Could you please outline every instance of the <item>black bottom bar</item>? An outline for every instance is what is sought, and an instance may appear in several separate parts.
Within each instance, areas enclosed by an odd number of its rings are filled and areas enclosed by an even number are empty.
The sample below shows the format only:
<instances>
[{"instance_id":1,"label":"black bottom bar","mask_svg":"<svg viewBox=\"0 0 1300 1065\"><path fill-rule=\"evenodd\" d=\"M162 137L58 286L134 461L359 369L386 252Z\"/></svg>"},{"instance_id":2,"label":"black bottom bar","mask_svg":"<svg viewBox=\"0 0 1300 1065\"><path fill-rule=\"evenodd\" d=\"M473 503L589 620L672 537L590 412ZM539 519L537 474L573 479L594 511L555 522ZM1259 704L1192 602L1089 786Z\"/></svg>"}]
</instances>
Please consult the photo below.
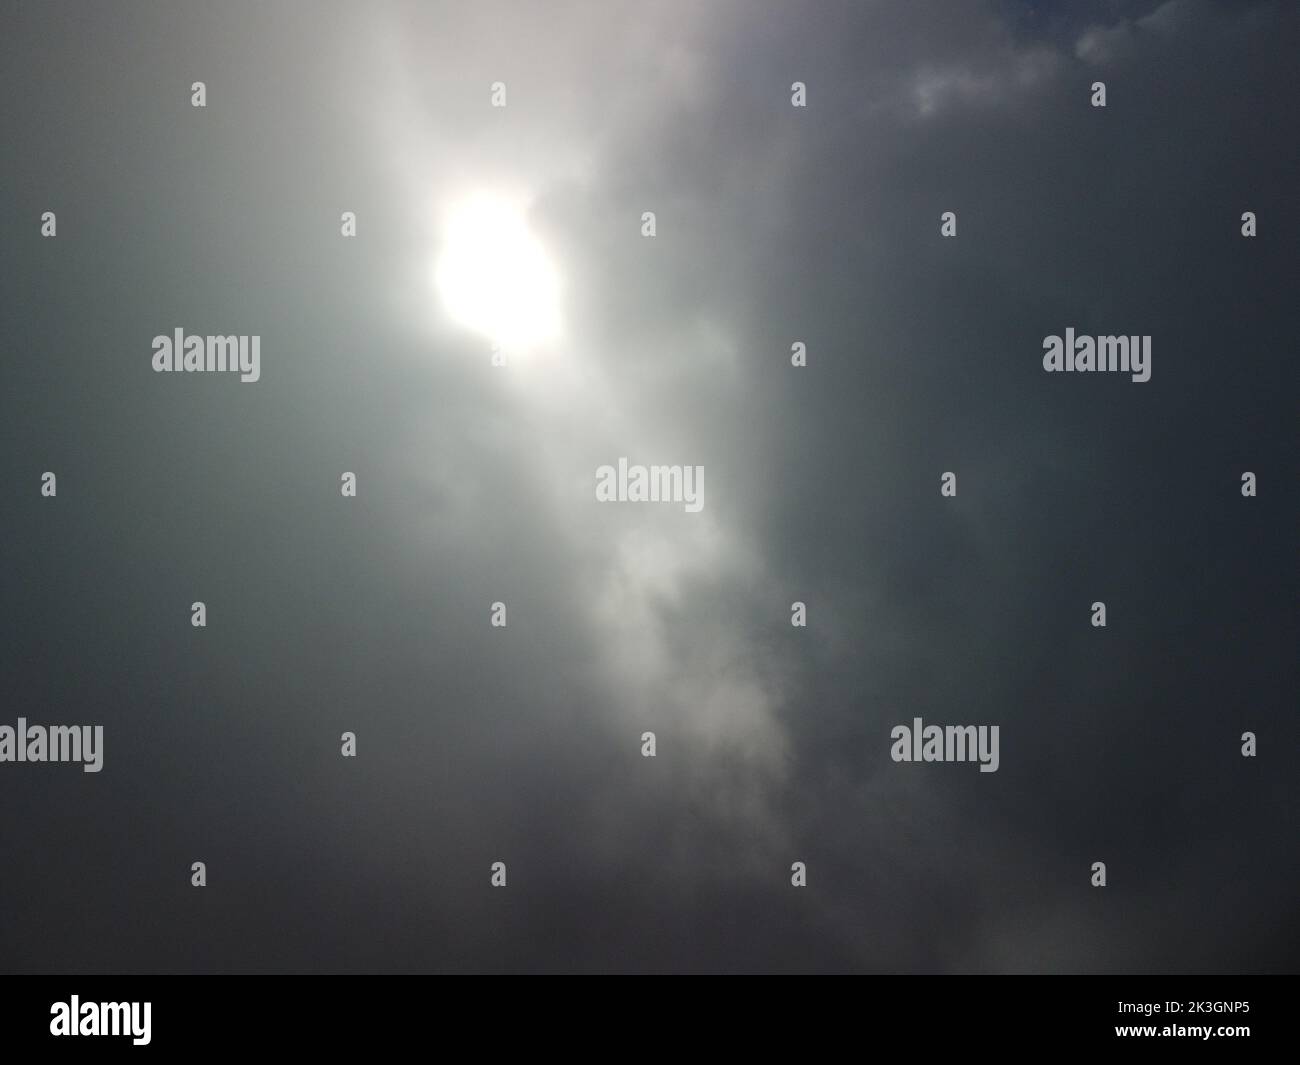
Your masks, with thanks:
<instances>
[{"instance_id":1,"label":"black bottom bar","mask_svg":"<svg viewBox=\"0 0 1300 1065\"><path fill-rule=\"evenodd\" d=\"M632 977L557 981L490 978L457 981L433 976L295 976L49 976L9 978L0 999L1 1049L9 1061L14 1050L153 1053L318 1049L330 1054L396 1052L418 1047L490 1055L519 1046L535 1053L587 1047L603 1057L637 1047L790 1050L819 1054L829 1040L862 1053L1032 1050L1051 1052L1129 1047L1138 1054L1201 1047L1235 1059L1294 1047L1296 1022L1281 980L1265 977L1008 977L868 976L830 982L782 978L671 982Z\"/></svg>"}]
</instances>

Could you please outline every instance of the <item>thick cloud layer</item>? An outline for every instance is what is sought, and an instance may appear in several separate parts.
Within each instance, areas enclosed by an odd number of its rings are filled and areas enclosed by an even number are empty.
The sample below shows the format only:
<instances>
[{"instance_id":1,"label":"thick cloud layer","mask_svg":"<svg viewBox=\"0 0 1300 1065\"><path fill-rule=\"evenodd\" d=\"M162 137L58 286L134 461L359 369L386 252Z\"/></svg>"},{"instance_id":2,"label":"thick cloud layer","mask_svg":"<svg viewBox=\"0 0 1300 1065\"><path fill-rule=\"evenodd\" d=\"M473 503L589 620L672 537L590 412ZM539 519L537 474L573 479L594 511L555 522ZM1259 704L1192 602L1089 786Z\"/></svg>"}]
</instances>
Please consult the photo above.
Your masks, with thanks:
<instances>
[{"instance_id":1,"label":"thick cloud layer","mask_svg":"<svg viewBox=\"0 0 1300 1065\"><path fill-rule=\"evenodd\" d=\"M1296 13L1287 4L948 4L442 4L26 7L6 15L4 257L5 689L11 718L105 725L105 770L4 764L0 966L13 970L562 970L1177 971L1289 969L1297 958L1295 366ZM492 368L486 341L449 321L430 283L449 202L484 188L518 194L563 276L564 341L549 355ZM150 338L175 329L263 336L258 384L150 372ZM705 467L705 510L597 504L593 471L619 458ZM1042 337L1066 330L1153 336L1152 380L1042 373ZM1001 768L891 762L889 729L912 721L1001 726ZM38 496L41 471L59 473L57 500ZM339 497L341 471L358 472L358 499ZM357 732L359 757L339 757L341 731ZM58 212L58 238L39 237L43 210ZM342 210L357 212L357 239L339 237ZM189 626L191 601L207 602L208 628ZM790 627L791 601L808 603L808 628ZM1257 472L1259 497L1240 497L1241 471ZM495 860L509 863L509 887L488 886ZM193 860L208 863L209 887L189 886ZM1259 734L1259 758L1240 757L1244 730ZM940 237L941 212L957 212L958 238ZM494 600L508 603L508 627L488 626ZM489 107L489 85L507 83L508 107ZM790 886L791 862L807 862L808 888ZM190 107L192 81L207 82L208 107ZM1088 105L1093 81L1107 82L1108 107ZM642 731L657 732L658 756L640 757ZM1108 627L1088 624L1093 601L1107 602ZM789 106L794 80L808 84L808 107ZM1107 862L1108 887L1089 885L1092 862ZM1258 214L1259 236L1239 235L1244 210ZM792 342L807 343L808 367L790 367Z\"/></svg>"}]
</instances>

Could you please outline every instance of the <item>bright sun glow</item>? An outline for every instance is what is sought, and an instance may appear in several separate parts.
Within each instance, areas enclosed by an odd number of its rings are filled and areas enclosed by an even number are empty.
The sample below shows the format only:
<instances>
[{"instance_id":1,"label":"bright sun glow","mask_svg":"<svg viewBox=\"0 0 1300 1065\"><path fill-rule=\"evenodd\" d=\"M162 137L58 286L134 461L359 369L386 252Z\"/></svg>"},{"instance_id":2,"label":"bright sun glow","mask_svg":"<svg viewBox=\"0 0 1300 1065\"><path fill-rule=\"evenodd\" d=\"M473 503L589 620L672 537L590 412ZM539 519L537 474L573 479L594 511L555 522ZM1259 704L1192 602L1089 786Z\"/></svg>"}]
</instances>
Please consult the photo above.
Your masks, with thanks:
<instances>
[{"instance_id":1,"label":"bright sun glow","mask_svg":"<svg viewBox=\"0 0 1300 1065\"><path fill-rule=\"evenodd\" d=\"M444 243L435 270L435 283L446 310L457 322L507 348L528 348L555 338L559 328L559 279L552 263L527 226L522 209L505 198L479 196L461 203L447 217Z\"/></svg>"}]
</instances>

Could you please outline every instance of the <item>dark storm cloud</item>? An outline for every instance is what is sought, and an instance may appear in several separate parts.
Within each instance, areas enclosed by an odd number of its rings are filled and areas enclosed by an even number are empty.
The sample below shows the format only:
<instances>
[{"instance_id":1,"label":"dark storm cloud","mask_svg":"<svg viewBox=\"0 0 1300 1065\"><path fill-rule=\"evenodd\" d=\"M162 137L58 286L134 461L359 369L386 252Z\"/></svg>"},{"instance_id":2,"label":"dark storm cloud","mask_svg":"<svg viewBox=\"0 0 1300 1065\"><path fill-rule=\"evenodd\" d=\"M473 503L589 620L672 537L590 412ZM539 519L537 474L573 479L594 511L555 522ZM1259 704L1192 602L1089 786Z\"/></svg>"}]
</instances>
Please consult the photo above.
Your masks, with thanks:
<instances>
[{"instance_id":1,"label":"dark storm cloud","mask_svg":"<svg viewBox=\"0 0 1300 1065\"><path fill-rule=\"evenodd\" d=\"M706 969L1056 970L1284 968L1295 959L1296 799L1282 751L1295 750L1294 432L1288 259L1294 244L1294 15L1282 6L1176 3L1085 7L819 4L816 19L788 4L418 6L24 9L8 18L6 143L22 146L6 198L4 472L16 495L6 590L6 680L15 714L106 725L105 772L0 775L19 872L3 881L9 969ZM564 357L492 371L484 341L448 323L429 284L446 200L499 184L531 195L531 221L564 272ZM148 373L149 338L174 327L263 335L263 380L253 386ZM706 466L704 513L595 505L592 472L620 456ZM1152 382L1043 375L1041 337L1068 327L1154 336ZM912 719L1002 726L1001 770L892 764L888 729ZM57 510L24 489L44 468L60 471ZM1247 727L1267 751L1254 766L1236 753ZM31 220L57 209L60 237L42 242ZM1241 469L1260 473L1260 499L1236 496ZM1107 860L1113 886L1089 888L1088 864ZM213 886L193 892L187 868L207 860ZM354 504L336 495L345 468L362 479ZM338 758L341 730L358 732L361 758ZM186 625L191 600L208 601L209 629ZM487 85L507 81L510 106L488 110ZM511 867L506 892L486 888L495 859ZM343 209L359 213L358 240L337 237ZM809 603L809 629L789 628L791 600ZM658 759L638 757L641 730L659 733ZM1245 209L1262 219L1256 241L1236 235ZM807 891L788 886L794 859L810 863ZM1092 600L1108 602L1109 628L1087 626ZM209 83L208 110L188 107L194 79ZM508 602L508 629L486 625L494 599ZM958 212L959 238L939 238L941 211ZM939 498L941 471L958 472L959 498ZM808 82L809 108L789 107L791 81ZM1086 105L1095 79L1108 82L1107 110ZM808 343L808 369L788 367L792 341ZM641 211L658 212L656 240L639 237Z\"/></svg>"}]
</instances>

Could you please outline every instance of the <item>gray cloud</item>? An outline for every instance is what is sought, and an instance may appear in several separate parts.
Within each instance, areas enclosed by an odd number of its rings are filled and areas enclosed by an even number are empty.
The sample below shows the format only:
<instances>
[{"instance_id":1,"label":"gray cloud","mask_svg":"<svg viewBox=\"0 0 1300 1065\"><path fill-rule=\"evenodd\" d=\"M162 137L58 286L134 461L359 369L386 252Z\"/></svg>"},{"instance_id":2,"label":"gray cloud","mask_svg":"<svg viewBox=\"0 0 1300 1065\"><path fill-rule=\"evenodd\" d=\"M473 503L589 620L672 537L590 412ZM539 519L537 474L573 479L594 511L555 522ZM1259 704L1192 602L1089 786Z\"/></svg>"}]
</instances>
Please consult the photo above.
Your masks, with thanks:
<instances>
[{"instance_id":1,"label":"gray cloud","mask_svg":"<svg viewBox=\"0 0 1300 1065\"><path fill-rule=\"evenodd\" d=\"M1295 643L1289 289L1294 13L1176 1L1022 20L993 3L954 20L947 4L826 4L817 19L784 4L374 5L319 13L297 6L19 12L7 47L5 141L23 146L6 210L10 334L2 463L20 502L4 584L9 687L20 709L107 726L103 774L0 774L24 868L0 888L10 922L0 951L14 969L347 969L1058 971L1280 969L1295 960L1296 792L1279 752L1294 748ZM482 187L517 191L563 275L566 341L549 357L492 370L485 341L450 322L429 284L448 202ZM172 326L263 334L263 379L255 387L151 376L148 338ZM1040 338L1067 327L1155 336L1152 383L1050 379L1039 370ZM592 498L594 468L619 457L706 466L705 511L601 506ZM892 764L888 729L910 719L1002 725L1002 769ZM57 511L23 488L47 467L61 476ZM75 899L78 914L52 945L41 914ZM1259 470L1262 495L1243 511L1235 485L1241 469ZM214 887L197 903L184 871L206 858ZM1235 751L1248 726L1268 753L1250 766ZM355 729L363 757L340 765L336 736ZM60 237L42 243L31 220L59 209ZM489 862L510 862L507 892L486 888ZM184 623L197 597L214 619L202 635ZM189 109L188 83L206 77L210 108ZM336 497L342 469L360 473L358 500ZM1236 236L1243 209L1262 218L1254 243ZM359 213L358 240L336 236L342 209ZM1112 610L1104 634L1086 625L1096 598ZM1096 77L1110 86L1105 113L1086 104ZM507 601L509 627L488 628L488 603ZM1087 886L1096 859L1109 862L1112 887ZM939 498L942 470L959 472L958 499ZM808 630L788 626L793 599L809 603ZM809 862L809 889L788 886L793 860ZM496 79L510 87L504 112L485 106ZM642 730L658 732L659 757L638 757ZM958 212L959 238L939 237L941 211ZM791 81L809 84L807 110L789 107ZM638 236L642 210L659 214L655 241ZM789 368L792 341L808 343L808 369Z\"/></svg>"}]
</instances>

